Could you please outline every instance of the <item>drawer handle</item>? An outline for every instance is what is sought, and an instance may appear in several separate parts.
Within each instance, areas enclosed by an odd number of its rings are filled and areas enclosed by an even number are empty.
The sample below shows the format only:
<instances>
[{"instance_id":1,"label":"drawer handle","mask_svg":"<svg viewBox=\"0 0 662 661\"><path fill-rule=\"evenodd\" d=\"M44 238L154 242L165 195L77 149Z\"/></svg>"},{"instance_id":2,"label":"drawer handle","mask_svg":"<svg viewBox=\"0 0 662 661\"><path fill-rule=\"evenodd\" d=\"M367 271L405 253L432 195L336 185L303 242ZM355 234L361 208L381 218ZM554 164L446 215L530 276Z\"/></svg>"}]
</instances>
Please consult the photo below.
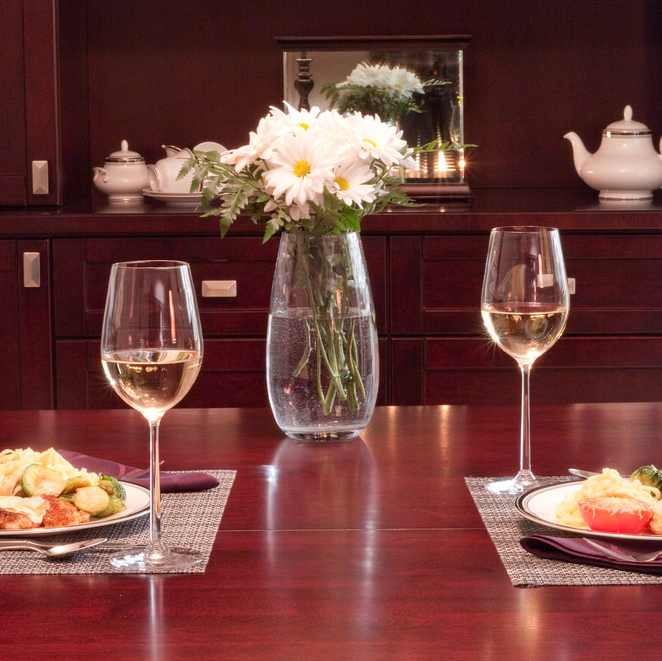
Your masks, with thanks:
<instances>
[{"instance_id":1,"label":"drawer handle","mask_svg":"<svg viewBox=\"0 0 662 661\"><path fill-rule=\"evenodd\" d=\"M575 278L568 278L568 286L569 294L573 296L576 292L576 283Z\"/></svg>"},{"instance_id":2,"label":"drawer handle","mask_svg":"<svg viewBox=\"0 0 662 661\"><path fill-rule=\"evenodd\" d=\"M237 285L236 280L223 280L221 281L202 281L202 297L237 297Z\"/></svg>"}]
</instances>

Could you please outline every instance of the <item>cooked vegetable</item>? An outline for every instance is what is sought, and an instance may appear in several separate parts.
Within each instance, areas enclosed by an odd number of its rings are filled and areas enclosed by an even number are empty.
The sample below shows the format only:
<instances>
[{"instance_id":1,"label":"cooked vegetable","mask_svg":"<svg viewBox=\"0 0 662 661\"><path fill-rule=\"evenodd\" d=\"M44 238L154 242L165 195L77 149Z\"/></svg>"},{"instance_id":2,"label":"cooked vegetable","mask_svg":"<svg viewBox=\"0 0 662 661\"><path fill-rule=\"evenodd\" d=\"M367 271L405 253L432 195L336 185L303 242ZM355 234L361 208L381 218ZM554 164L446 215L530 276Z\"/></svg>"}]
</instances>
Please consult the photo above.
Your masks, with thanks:
<instances>
[{"instance_id":1,"label":"cooked vegetable","mask_svg":"<svg viewBox=\"0 0 662 661\"><path fill-rule=\"evenodd\" d=\"M71 494L80 488L84 487L93 486L88 476L80 474L82 475L77 475L66 480L65 487L63 491L63 495Z\"/></svg>"},{"instance_id":2,"label":"cooked vegetable","mask_svg":"<svg viewBox=\"0 0 662 661\"><path fill-rule=\"evenodd\" d=\"M75 493L72 500L75 506L82 510L87 512L92 516L101 516L109 506L111 498L107 491L97 485L87 487L79 488Z\"/></svg>"},{"instance_id":3,"label":"cooked vegetable","mask_svg":"<svg viewBox=\"0 0 662 661\"><path fill-rule=\"evenodd\" d=\"M632 498L608 497L584 498L577 503L582 517L589 528L596 531L629 534L637 534L647 525L653 514L652 506Z\"/></svg>"},{"instance_id":4,"label":"cooked vegetable","mask_svg":"<svg viewBox=\"0 0 662 661\"><path fill-rule=\"evenodd\" d=\"M114 496L123 501L126 499L126 492L124 488L116 478L106 475L101 475L100 477L99 486L108 492L112 496Z\"/></svg>"},{"instance_id":5,"label":"cooked vegetable","mask_svg":"<svg viewBox=\"0 0 662 661\"><path fill-rule=\"evenodd\" d=\"M110 498L108 506L104 511L95 516L104 517L120 512L124 509L126 497L126 492L124 488L117 479L111 476L100 475L99 487L103 489L109 494Z\"/></svg>"},{"instance_id":6,"label":"cooked vegetable","mask_svg":"<svg viewBox=\"0 0 662 661\"><path fill-rule=\"evenodd\" d=\"M631 480L637 479L644 486L650 486L662 491L662 471L657 469L654 465L647 465L639 468L632 473L630 477ZM656 493L652 494L658 499L660 499L660 495Z\"/></svg>"},{"instance_id":7,"label":"cooked vegetable","mask_svg":"<svg viewBox=\"0 0 662 661\"><path fill-rule=\"evenodd\" d=\"M36 463L27 466L23 472L21 479L21 487L26 496L43 495L59 496L64 491L67 481L54 470Z\"/></svg>"}]
</instances>

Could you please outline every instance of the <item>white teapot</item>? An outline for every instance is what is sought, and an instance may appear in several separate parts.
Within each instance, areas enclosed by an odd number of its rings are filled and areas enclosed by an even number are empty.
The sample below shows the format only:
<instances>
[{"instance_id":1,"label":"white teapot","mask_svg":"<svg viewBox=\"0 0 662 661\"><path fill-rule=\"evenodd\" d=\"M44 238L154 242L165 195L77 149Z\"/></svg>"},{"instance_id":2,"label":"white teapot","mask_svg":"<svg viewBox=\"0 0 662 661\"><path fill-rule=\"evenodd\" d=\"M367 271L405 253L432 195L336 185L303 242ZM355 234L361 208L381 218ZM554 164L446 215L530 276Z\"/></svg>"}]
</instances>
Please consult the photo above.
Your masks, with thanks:
<instances>
[{"instance_id":1,"label":"white teapot","mask_svg":"<svg viewBox=\"0 0 662 661\"><path fill-rule=\"evenodd\" d=\"M652 133L644 124L632 120L632 107L626 106L623 120L610 124L602 133L601 145L595 154L590 154L577 134L573 132L568 133L563 137L570 141L573 149L574 163L578 174L588 185L599 191L600 198L606 200L645 200L653 197L652 191L662 187L662 157L655 149L652 139ZM662 139L659 146L662 150Z\"/></svg>"},{"instance_id":2,"label":"white teapot","mask_svg":"<svg viewBox=\"0 0 662 661\"><path fill-rule=\"evenodd\" d=\"M143 201L142 191L148 186L149 180L147 167L142 156L134 151L129 150L127 140L122 140L121 145L121 150L111 153L106 159L103 167L93 167L93 182L100 191L108 195L108 200L110 204L125 203L139 203Z\"/></svg>"},{"instance_id":3,"label":"white teapot","mask_svg":"<svg viewBox=\"0 0 662 661\"><path fill-rule=\"evenodd\" d=\"M178 180L178 176L185 161L193 156L192 151L187 148L183 149L173 146L169 146L161 145L166 152L166 157L156 162L156 164L147 166L149 177L149 186L153 192L165 194L189 194L193 177L193 172Z\"/></svg>"}]
</instances>

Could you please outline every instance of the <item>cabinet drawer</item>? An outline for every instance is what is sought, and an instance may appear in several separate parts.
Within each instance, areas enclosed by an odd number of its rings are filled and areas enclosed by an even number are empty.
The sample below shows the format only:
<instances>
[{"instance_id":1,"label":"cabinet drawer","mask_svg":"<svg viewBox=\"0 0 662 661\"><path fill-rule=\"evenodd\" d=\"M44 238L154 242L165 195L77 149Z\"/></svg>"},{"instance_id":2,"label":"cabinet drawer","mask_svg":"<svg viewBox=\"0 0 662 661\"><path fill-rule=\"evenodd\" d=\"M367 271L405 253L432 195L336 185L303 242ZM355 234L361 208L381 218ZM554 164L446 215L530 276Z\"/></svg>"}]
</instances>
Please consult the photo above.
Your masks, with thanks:
<instances>
[{"instance_id":1,"label":"cabinet drawer","mask_svg":"<svg viewBox=\"0 0 662 661\"><path fill-rule=\"evenodd\" d=\"M572 234L562 236L567 275L575 280L576 292L571 299L571 310L565 335L589 335L658 334L662 325L662 235L637 236ZM439 237L423 237L421 253L421 330L424 335L481 335L480 299L487 244L486 236Z\"/></svg>"},{"instance_id":2,"label":"cabinet drawer","mask_svg":"<svg viewBox=\"0 0 662 661\"><path fill-rule=\"evenodd\" d=\"M609 402L630 401L658 401L662 399L662 339L650 337L564 337L536 362L531 375L531 403ZM394 404L406 404L414 393L423 404L515 404L519 402L521 390L520 375L516 363L486 338L429 338L409 340L393 340L392 384Z\"/></svg>"},{"instance_id":3,"label":"cabinet drawer","mask_svg":"<svg viewBox=\"0 0 662 661\"><path fill-rule=\"evenodd\" d=\"M208 237L204 238L183 238L114 240L110 239L54 239L54 263L55 333L57 337L100 337L109 273L113 262L140 259L172 259L190 262L205 336L266 337L268 311L274 267L278 249L278 238L263 244L261 237ZM384 329L386 249L385 237L367 237L364 242L377 314L379 328ZM206 281L231 281L236 283L236 295L228 297L204 297L202 283Z\"/></svg>"},{"instance_id":4,"label":"cabinet drawer","mask_svg":"<svg viewBox=\"0 0 662 661\"><path fill-rule=\"evenodd\" d=\"M265 341L258 339L217 339L205 341L205 354L202 370L191 390L178 406L188 408L221 407L245 407L268 406L265 378ZM100 362L100 343L96 340L60 340L56 342L57 409L126 408L126 404L114 393L105 378Z\"/></svg>"}]
</instances>

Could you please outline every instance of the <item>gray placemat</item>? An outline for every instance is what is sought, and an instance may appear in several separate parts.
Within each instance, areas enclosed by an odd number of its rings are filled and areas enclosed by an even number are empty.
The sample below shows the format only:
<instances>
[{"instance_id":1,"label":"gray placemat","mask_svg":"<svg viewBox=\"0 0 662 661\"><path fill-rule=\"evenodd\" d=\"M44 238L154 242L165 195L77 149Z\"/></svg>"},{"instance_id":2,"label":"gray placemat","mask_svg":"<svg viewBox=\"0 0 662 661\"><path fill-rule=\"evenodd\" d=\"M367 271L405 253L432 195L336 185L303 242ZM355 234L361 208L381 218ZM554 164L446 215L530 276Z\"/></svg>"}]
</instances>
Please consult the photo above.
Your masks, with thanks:
<instances>
[{"instance_id":1,"label":"gray placemat","mask_svg":"<svg viewBox=\"0 0 662 661\"><path fill-rule=\"evenodd\" d=\"M514 586L525 587L560 585L641 585L662 583L662 578L657 576L604 568L540 558L525 551L520 544L520 538L533 534L551 535L557 537L569 537L574 536L564 531L548 528L527 519L520 514L515 507L515 496L493 494L485 489L485 484L495 478L478 478L468 477L465 481L511 581ZM560 482L572 479L565 477L549 477L549 482Z\"/></svg>"},{"instance_id":2,"label":"gray placemat","mask_svg":"<svg viewBox=\"0 0 662 661\"><path fill-rule=\"evenodd\" d=\"M233 470L204 470L219 479L219 485L213 489L196 492L167 493L162 495L162 536L165 546L189 548L202 552L205 557L202 563L187 569L181 570L177 573L204 573L236 474ZM93 548L61 559L49 559L31 551L0 551L0 574L70 574L119 573L108 562L110 556L119 551ZM149 537L149 514L129 521L80 531L74 531L52 536L38 536L35 541L44 542L49 541L56 544L107 536L109 543L120 543L128 545L145 544Z\"/></svg>"}]
</instances>

